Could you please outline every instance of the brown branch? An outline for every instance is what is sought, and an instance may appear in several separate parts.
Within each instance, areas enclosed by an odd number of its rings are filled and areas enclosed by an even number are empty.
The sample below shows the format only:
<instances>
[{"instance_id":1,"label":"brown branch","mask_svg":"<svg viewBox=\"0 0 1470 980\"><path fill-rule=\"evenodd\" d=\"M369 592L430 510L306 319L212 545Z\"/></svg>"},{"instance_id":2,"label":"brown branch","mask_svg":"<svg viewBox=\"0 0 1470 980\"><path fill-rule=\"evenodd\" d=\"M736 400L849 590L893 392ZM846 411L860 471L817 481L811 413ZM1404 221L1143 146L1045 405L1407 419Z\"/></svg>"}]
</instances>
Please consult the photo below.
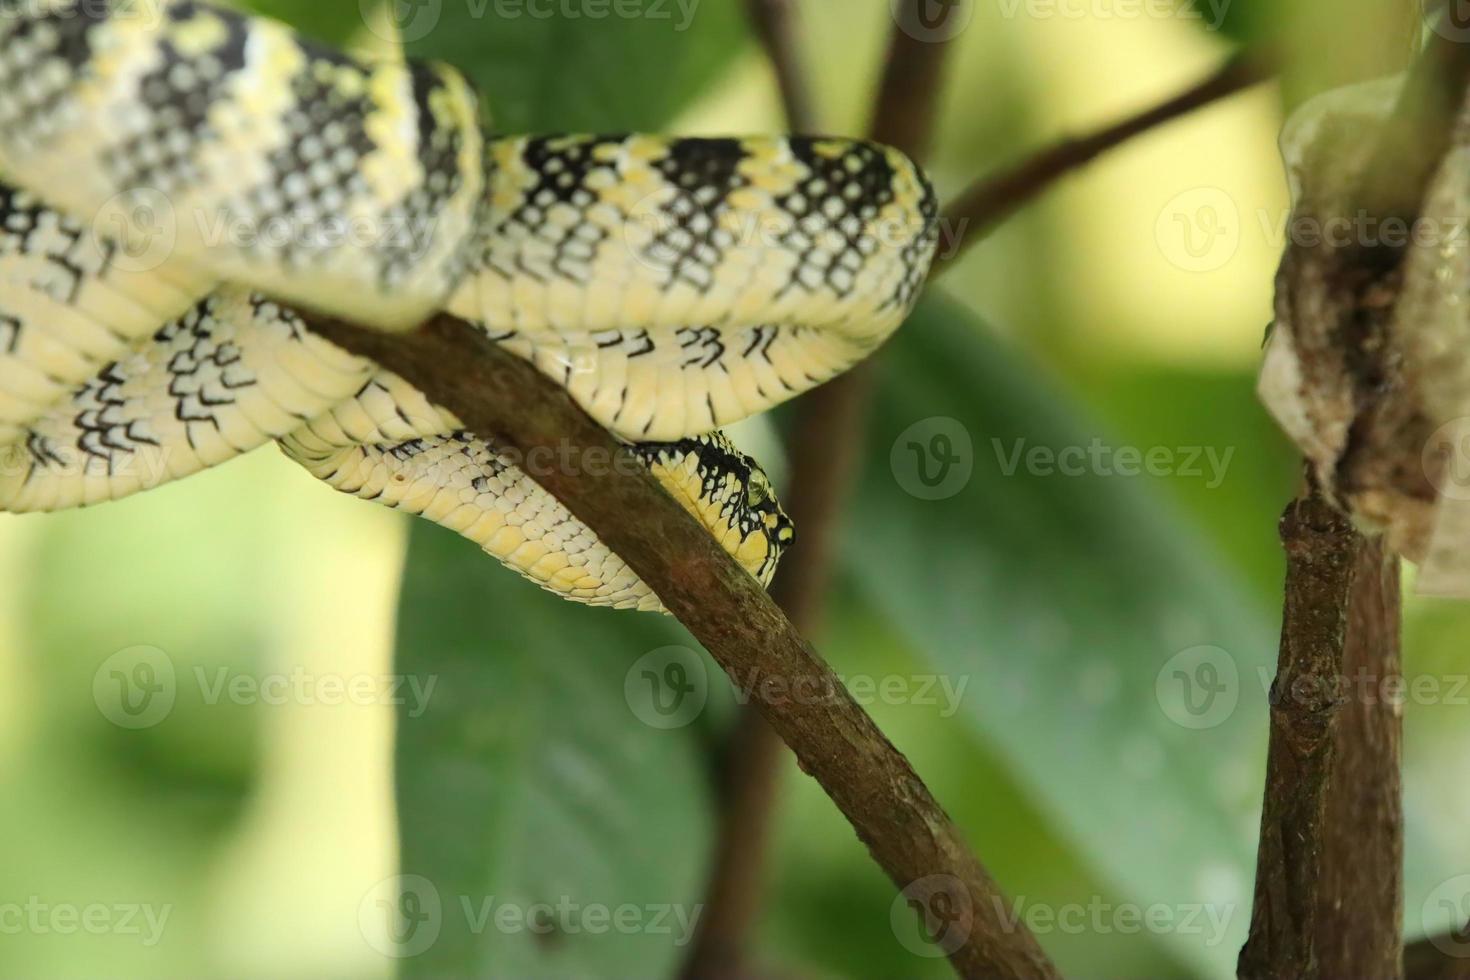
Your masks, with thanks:
<instances>
[{"instance_id":1,"label":"brown branch","mask_svg":"<svg viewBox=\"0 0 1470 980\"><path fill-rule=\"evenodd\" d=\"M796 14L796 0L746 0L747 16L766 51L775 73L787 124L790 132L811 134L817 130L817 118L813 97L802 62L801 49L801 32Z\"/></svg>"},{"instance_id":2,"label":"brown branch","mask_svg":"<svg viewBox=\"0 0 1470 980\"><path fill-rule=\"evenodd\" d=\"M1056 973L1027 929L1006 918L1004 897L918 776L755 580L645 471L632 462L629 450L582 412L563 389L465 323L442 314L411 335L386 335L315 317L308 322L327 339L394 372L461 419L470 430L528 458L569 459L588 462L538 471L537 481L629 563L749 697L852 824L876 861L901 888L922 881L917 899L928 899L933 884L943 885L956 916L945 935L954 942L950 961L963 977L1052 977Z\"/></svg>"},{"instance_id":3,"label":"brown branch","mask_svg":"<svg viewBox=\"0 0 1470 980\"><path fill-rule=\"evenodd\" d=\"M1386 552L1382 541L1360 539L1349 599L1342 667L1348 693L1337 718L1332 772L1327 788L1322 876L1317 913L1317 958L1322 977L1355 976L1390 978L1398 974L1402 943L1404 853L1401 773L1402 719L1394 697L1401 680L1400 646L1401 590L1399 558Z\"/></svg>"},{"instance_id":4,"label":"brown branch","mask_svg":"<svg viewBox=\"0 0 1470 980\"><path fill-rule=\"evenodd\" d=\"M1053 186L1060 179L1140 135L1269 79L1274 73L1273 60L1259 55L1239 54L1195 86L1139 114L1085 136L1062 141L1007 169L976 182L944 210L944 225L958 235L957 246L938 256L933 274L939 274L1023 206Z\"/></svg>"},{"instance_id":5,"label":"brown branch","mask_svg":"<svg viewBox=\"0 0 1470 980\"><path fill-rule=\"evenodd\" d=\"M1397 565L1354 530L1349 519L1313 488L1289 507L1280 525L1288 562L1278 671L1271 690L1271 730L1250 936L1238 959L1241 978L1294 978L1359 975L1389 978L1397 973L1402 820L1397 795L1398 725L1391 703L1380 696L1385 672L1397 677ZM1353 691L1348 664L1378 676L1360 695ZM1382 780L1387 785L1356 785L1344 780L1347 775ZM1365 826L1381 832L1365 839L1356 833ZM1374 841L1387 837L1390 846L1375 849ZM1378 751L1364 750L1370 738Z\"/></svg>"}]
</instances>

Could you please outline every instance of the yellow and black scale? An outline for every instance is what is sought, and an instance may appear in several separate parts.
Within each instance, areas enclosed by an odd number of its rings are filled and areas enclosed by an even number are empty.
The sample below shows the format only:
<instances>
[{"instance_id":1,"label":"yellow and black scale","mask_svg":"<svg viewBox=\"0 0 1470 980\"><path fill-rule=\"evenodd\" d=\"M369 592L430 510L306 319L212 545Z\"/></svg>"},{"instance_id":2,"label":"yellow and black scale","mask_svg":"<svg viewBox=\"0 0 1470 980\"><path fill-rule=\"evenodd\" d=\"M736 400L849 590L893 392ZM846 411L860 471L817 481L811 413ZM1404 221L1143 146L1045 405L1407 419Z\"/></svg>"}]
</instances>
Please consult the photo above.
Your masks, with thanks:
<instances>
[{"instance_id":1,"label":"yellow and black scale","mask_svg":"<svg viewBox=\"0 0 1470 980\"><path fill-rule=\"evenodd\" d=\"M464 318L565 386L583 409L631 445L664 485L764 584L794 534L762 471L716 431L826 381L874 351L907 316L925 279L937 236L937 205L925 177L898 151L866 142L810 138L673 139L644 135L485 136L475 92L451 67L358 59L314 44L275 22L181 0L147 4L90 0L0 0L0 511L46 511L111 501L222 462L271 441L331 486L445 524L536 583L581 603L660 610L659 600L617 557L514 462L404 382L310 333L291 307L309 308L386 331L409 330L440 309Z\"/></svg>"}]
</instances>

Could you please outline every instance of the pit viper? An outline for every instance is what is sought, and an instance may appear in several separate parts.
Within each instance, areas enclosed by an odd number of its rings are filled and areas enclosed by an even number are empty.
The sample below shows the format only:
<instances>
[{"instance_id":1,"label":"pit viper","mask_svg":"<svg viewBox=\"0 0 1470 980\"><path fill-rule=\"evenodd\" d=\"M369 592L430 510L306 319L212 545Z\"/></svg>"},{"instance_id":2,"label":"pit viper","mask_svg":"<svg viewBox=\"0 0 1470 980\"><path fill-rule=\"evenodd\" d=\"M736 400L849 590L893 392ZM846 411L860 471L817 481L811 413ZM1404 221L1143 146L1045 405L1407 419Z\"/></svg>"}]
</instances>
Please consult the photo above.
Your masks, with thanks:
<instances>
[{"instance_id":1,"label":"pit viper","mask_svg":"<svg viewBox=\"0 0 1470 980\"><path fill-rule=\"evenodd\" d=\"M271 441L332 487L445 524L539 585L584 604L661 610L657 595L536 481L533 467L475 435L406 382L312 334L296 310L312 310L385 331L403 331L446 309L560 382L580 406L619 438L763 585L795 534L761 469L717 431L827 381L874 351L907 316L924 282L937 238L937 204L925 175L899 151L869 142L807 137L675 138L639 135L496 135L472 86L451 66L349 56L302 38L278 22L183 0L0 0L0 511L49 511L115 500L226 461Z\"/></svg>"}]
</instances>

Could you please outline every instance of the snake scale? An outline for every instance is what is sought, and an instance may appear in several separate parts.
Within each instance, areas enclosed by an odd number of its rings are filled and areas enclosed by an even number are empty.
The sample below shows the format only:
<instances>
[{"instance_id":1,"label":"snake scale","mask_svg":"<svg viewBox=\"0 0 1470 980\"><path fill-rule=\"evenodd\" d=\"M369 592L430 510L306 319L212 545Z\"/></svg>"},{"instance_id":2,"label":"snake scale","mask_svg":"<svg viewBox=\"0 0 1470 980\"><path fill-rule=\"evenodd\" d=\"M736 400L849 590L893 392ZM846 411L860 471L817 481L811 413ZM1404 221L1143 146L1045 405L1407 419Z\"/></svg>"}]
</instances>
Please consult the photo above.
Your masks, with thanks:
<instances>
[{"instance_id":1,"label":"snake scale","mask_svg":"<svg viewBox=\"0 0 1470 980\"><path fill-rule=\"evenodd\" d=\"M562 384L582 408L616 435L755 577L767 584L794 533L761 469L717 431L824 382L873 352L908 315L926 275L938 232L935 198L923 174L898 151L866 142L796 137L704 139L627 135L491 136L478 97L457 70L440 65L361 59L320 46L273 21L183 0L0 0L0 510L19 513L101 504L211 467L271 441L332 487L445 524L539 585L584 604L660 610L654 592L506 453L473 435L408 384L314 335L294 310L306 308L386 331L408 330L441 309L461 317Z\"/></svg>"}]
</instances>

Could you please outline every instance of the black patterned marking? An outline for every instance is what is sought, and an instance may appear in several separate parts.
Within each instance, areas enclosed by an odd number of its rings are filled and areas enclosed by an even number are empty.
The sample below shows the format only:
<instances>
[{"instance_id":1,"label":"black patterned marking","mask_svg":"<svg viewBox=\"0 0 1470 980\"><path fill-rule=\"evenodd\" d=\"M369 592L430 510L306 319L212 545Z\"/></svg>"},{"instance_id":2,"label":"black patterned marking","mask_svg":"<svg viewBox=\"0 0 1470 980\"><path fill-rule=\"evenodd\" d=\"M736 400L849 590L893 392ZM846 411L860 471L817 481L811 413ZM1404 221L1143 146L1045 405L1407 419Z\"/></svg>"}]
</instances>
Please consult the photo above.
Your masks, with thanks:
<instances>
[{"instance_id":1,"label":"black patterned marking","mask_svg":"<svg viewBox=\"0 0 1470 980\"><path fill-rule=\"evenodd\" d=\"M15 354L18 350L21 334L22 325L20 319L10 315L0 314L0 344L7 354Z\"/></svg>"},{"instance_id":2,"label":"black patterned marking","mask_svg":"<svg viewBox=\"0 0 1470 980\"><path fill-rule=\"evenodd\" d=\"M794 136L788 141L793 155L809 172L791 193L777 197L776 204L796 218L796 228L784 234L782 244L800 256L791 280L778 296L797 289L812 293L824 287L843 299L854 293L862 267L880 246L871 231L871 224L895 199L894 181L897 175L881 147L866 143L853 143L847 151L834 157L817 151L820 139Z\"/></svg>"},{"instance_id":3,"label":"black patterned marking","mask_svg":"<svg viewBox=\"0 0 1470 980\"><path fill-rule=\"evenodd\" d=\"M182 3L168 10L172 23L185 23L201 14L218 19L225 26L225 41L205 54L184 56L166 36L159 42L160 63L157 69L139 79L138 94L148 111L151 124L148 129L106 150L101 161L122 187L151 187L166 192L199 183L204 177L193 156L211 136L208 120L211 107L222 98L234 74L244 68L248 34L247 23L241 15L212 10L204 11L194 3ZM177 133L187 134L187 139L179 142Z\"/></svg>"},{"instance_id":4,"label":"black patterned marking","mask_svg":"<svg viewBox=\"0 0 1470 980\"><path fill-rule=\"evenodd\" d=\"M720 332L712 327L702 327L696 328L684 327L676 332L681 348L688 353L682 367L708 369L721 361L726 351L726 346Z\"/></svg>"},{"instance_id":5,"label":"black patterned marking","mask_svg":"<svg viewBox=\"0 0 1470 980\"><path fill-rule=\"evenodd\" d=\"M432 244L436 218L463 187L459 158L463 149L464 135L456 128L438 124L431 107L434 97L446 88L443 78L429 66L412 62L409 67L418 130L417 155L423 174L423 181L399 203L384 215L380 254L380 280L385 290L394 287L420 263ZM458 282L468 262L467 248L452 259L445 273L450 282Z\"/></svg>"},{"instance_id":6,"label":"black patterned marking","mask_svg":"<svg viewBox=\"0 0 1470 980\"><path fill-rule=\"evenodd\" d=\"M554 228L547 220L548 210L559 205L571 206L583 220L598 200L598 194L586 186L591 175L601 169L609 169L609 165L595 159L599 147L623 143L626 136L567 137L560 134L527 139L522 155L522 163L535 177L535 183L525 191L518 205L495 230L503 234L518 226L530 235L553 246L551 266L557 277L583 285L590 281L588 265L610 236L606 230L586 220L575 221L570 228ZM519 255L517 261L520 273L538 281L545 279L526 267Z\"/></svg>"},{"instance_id":7,"label":"black patterned marking","mask_svg":"<svg viewBox=\"0 0 1470 980\"><path fill-rule=\"evenodd\" d=\"M675 197L666 204L660 217L665 221L645 250L646 259L670 266L670 283L683 283L706 295L715 283L715 270L738 242L729 230L721 227L720 218L731 192L749 183L737 170L747 155L739 140L692 138L672 141L665 156L655 165L666 181L678 191Z\"/></svg>"}]
</instances>

